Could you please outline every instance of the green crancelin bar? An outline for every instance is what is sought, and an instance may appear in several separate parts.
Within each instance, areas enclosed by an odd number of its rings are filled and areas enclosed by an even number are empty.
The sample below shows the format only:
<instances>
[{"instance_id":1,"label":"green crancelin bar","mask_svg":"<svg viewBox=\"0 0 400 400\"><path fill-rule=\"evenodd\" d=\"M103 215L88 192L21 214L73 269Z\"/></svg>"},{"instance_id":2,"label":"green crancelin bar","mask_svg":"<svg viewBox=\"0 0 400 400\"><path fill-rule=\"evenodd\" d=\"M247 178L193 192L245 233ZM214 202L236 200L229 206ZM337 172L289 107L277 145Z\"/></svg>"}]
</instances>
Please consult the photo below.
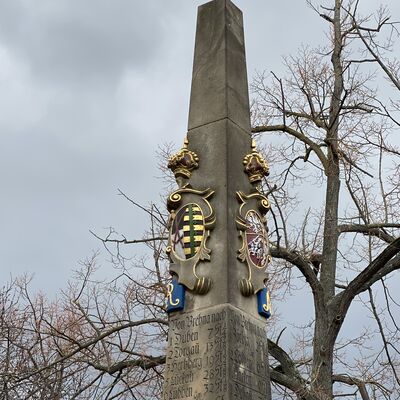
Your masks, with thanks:
<instances>
[{"instance_id":1,"label":"green crancelin bar","mask_svg":"<svg viewBox=\"0 0 400 400\"><path fill-rule=\"evenodd\" d=\"M195 254L195 233L194 229L193 212L193 205L189 205L189 215L190 233L190 242L191 256L192 258Z\"/></svg>"}]
</instances>

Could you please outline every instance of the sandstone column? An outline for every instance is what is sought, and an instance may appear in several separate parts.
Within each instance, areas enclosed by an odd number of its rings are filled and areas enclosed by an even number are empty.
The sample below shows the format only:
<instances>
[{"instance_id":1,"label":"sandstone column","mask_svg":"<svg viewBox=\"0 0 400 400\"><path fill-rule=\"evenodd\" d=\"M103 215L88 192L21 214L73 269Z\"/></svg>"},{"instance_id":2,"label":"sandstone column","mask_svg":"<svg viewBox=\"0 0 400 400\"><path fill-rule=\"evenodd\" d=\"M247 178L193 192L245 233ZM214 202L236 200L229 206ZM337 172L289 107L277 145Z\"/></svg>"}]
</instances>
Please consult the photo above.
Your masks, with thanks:
<instances>
[{"instance_id":1,"label":"sandstone column","mask_svg":"<svg viewBox=\"0 0 400 400\"><path fill-rule=\"evenodd\" d=\"M173 279L169 293L170 328L168 342L164 392L164 400L186 399L207 400L267 400L271 398L267 352L266 321L270 314L269 296L265 285L267 264L270 258L264 218L269 208L268 200L257 190L258 183L268 172L268 166L252 144L250 132L250 117L242 13L230 0L214 0L199 7L198 14L187 140L183 149L170 159L169 166L175 174L179 187L168 199L168 207L171 214L168 251L171 261L170 269Z\"/></svg>"}]
</instances>

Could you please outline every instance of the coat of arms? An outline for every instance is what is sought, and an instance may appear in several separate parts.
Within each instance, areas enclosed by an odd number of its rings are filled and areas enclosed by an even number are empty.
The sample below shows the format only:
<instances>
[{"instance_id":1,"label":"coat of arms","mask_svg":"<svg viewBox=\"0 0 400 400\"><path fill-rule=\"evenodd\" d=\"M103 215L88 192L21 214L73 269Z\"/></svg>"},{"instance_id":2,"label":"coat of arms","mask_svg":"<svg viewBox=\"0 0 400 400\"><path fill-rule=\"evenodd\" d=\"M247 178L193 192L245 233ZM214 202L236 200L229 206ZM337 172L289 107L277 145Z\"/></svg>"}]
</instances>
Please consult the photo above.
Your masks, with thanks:
<instances>
[{"instance_id":1,"label":"coat of arms","mask_svg":"<svg viewBox=\"0 0 400 400\"><path fill-rule=\"evenodd\" d=\"M243 263L247 264L248 272L248 276L239 281L239 285L241 292L244 296L250 296L265 288L265 282L267 278L266 267L270 260L268 235L265 226L265 215L270 206L267 198L259 192L256 191L248 195L241 192L237 192L237 196L240 203L239 214L236 220L237 227L239 230L242 241L242 246L238 251L238 257Z\"/></svg>"}]
</instances>

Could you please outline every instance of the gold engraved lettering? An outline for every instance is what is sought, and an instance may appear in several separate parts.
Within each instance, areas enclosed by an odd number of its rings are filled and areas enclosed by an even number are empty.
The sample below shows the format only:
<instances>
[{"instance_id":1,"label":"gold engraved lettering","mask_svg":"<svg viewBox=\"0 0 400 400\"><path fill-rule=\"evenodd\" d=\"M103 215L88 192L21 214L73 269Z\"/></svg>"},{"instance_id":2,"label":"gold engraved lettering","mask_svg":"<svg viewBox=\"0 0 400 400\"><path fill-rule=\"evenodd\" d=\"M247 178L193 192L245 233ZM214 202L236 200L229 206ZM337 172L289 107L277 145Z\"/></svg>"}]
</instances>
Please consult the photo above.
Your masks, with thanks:
<instances>
[{"instance_id":1,"label":"gold engraved lettering","mask_svg":"<svg viewBox=\"0 0 400 400\"><path fill-rule=\"evenodd\" d=\"M176 306L179 305L180 301L179 299L176 299L175 303L172 296L173 296L174 285L171 283L169 283L167 289L167 297L168 301L172 306Z\"/></svg>"}]
</instances>

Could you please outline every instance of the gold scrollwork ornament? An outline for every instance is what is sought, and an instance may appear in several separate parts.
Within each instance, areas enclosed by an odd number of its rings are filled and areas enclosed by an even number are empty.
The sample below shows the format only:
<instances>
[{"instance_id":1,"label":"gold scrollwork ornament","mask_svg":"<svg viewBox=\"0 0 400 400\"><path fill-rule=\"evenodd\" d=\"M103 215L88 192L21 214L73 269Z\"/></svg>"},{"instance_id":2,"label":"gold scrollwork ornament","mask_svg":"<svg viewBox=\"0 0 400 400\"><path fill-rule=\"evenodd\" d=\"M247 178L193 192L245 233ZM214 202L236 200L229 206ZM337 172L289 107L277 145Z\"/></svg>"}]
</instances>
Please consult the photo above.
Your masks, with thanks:
<instances>
[{"instance_id":1,"label":"gold scrollwork ornament","mask_svg":"<svg viewBox=\"0 0 400 400\"><path fill-rule=\"evenodd\" d=\"M171 194L168 199L167 206L170 213L169 228L169 237L167 249L171 263L170 266L170 272L177 275L179 283L198 294L205 294L210 290L212 282L210 278L199 274L197 267L200 261L210 261L211 250L207 248L206 244L215 223L215 217L214 212L209 200L214 193L211 189L201 190L193 189L188 183L181 188Z\"/></svg>"},{"instance_id":2,"label":"gold scrollwork ornament","mask_svg":"<svg viewBox=\"0 0 400 400\"><path fill-rule=\"evenodd\" d=\"M239 212L236 220L236 224L242 241L242 245L238 252L238 259L247 265L248 272L247 277L239 280L239 287L242 294L247 297L252 295L258 292L264 288L264 282L267 277L266 267L271 260L267 231L265 227L265 215L270 208L269 200L263 195L257 191L248 195L239 191L237 197L240 203Z\"/></svg>"}]
</instances>

